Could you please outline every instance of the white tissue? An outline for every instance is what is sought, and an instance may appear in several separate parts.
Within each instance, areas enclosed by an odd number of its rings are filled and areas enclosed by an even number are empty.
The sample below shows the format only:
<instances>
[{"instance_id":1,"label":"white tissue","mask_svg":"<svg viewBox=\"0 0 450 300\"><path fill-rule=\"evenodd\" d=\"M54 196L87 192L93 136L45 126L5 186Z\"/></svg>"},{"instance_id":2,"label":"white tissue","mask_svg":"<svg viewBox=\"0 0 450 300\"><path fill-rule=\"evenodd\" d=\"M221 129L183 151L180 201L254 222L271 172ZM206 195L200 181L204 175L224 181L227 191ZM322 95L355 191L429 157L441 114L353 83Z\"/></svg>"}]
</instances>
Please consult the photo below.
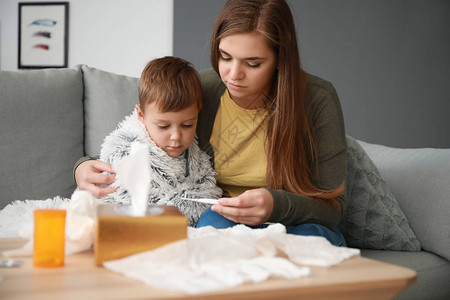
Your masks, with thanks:
<instances>
[{"instance_id":1,"label":"white tissue","mask_svg":"<svg viewBox=\"0 0 450 300\"><path fill-rule=\"evenodd\" d=\"M131 145L130 155L116 163L112 166L116 173L116 181L119 185L123 185L131 196L132 214L135 216L145 216L146 214L148 202L148 198L150 191L150 170L148 152L148 146L142 143L136 142Z\"/></svg>"},{"instance_id":2,"label":"white tissue","mask_svg":"<svg viewBox=\"0 0 450 300\"><path fill-rule=\"evenodd\" d=\"M358 249L342 247L338 247L331 244L326 238L317 236L303 236L287 234L288 235L274 235L270 237L273 244L277 246L278 250L286 254L291 261L304 265L313 266L328 267L339 264L344 260L356 255L360 255L360 250Z\"/></svg>"},{"instance_id":3,"label":"white tissue","mask_svg":"<svg viewBox=\"0 0 450 300\"><path fill-rule=\"evenodd\" d=\"M19 237L29 240L22 248L12 250L4 251L2 255L9 256L29 256L33 254L33 232L34 222L33 213L34 209L45 208L51 208L66 209L65 248L65 255L69 255L81 252L91 248L94 241L95 211L96 204L99 200L86 191L77 190L72 194L71 199L63 199L59 197L45 200L34 200L18 201L5 207L0 213L0 215L10 216L16 216L15 221L15 232L9 231L3 224L0 228L0 236Z\"/></svg>"},{"instance_id":4,"label":"white tissue","mask_svg":"<svg viewBox=\"0 0 450 300\"><path fill-rule=\"evenodd\" d=\"M292 261L312 266L331 266L339 263L343 260L359 254L359 250L333 246L323 237L303 237L287 234L284 226L280 224L273 224L264 229L251 229L243 225L237 225L231 228L223 229L216 229L212 227L188 228L188 239L172 243L154 250L144 252L121 259L106 262L102 265L108 269L153 286L181 291L191 295L233 287L248 282L257 283L272 277L282 277L290 279L307 276L311 273L308 267L295 265Z\"/></svg>"}]
</instances>

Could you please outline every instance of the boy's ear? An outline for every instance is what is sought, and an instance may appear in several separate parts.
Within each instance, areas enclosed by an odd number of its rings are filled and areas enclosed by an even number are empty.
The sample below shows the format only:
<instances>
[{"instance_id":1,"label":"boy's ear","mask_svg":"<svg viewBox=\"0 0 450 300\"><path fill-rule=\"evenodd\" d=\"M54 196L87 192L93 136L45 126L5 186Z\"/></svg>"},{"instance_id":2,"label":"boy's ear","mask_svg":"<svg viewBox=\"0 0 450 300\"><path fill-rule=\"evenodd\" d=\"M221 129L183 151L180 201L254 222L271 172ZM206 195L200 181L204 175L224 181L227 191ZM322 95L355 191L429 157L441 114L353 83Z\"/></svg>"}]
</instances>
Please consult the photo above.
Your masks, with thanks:
<instances>
[{"instance_id":1,"label":"boy's ear","mask_svg":"<svg viewBox=\"0 0 450 300\"><path fill-rule=\"evenodd\" d=\"M139 104L136 104L136 108L138 119L142 122L144 122L144 116L141 108Z\"/></svg>"}]
</instances>

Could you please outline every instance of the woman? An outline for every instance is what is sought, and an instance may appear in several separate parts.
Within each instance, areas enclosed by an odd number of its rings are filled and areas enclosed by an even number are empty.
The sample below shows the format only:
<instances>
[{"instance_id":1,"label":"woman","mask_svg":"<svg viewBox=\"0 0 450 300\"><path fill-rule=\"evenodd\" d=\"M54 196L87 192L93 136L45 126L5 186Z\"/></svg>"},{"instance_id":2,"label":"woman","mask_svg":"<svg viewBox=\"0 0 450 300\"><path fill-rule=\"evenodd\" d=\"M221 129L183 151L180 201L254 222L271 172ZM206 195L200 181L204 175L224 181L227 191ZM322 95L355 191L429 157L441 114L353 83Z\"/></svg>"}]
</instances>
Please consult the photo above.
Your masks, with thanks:
<instances>
[{"instance_id":1,"label":"woman","mask_svg":"<svg viewBox=\"0 0 450 300\"><path fill-rule=\"evenodd\" d=\"M344 125L342 113L336 92L330 83L305 73L301 68L294 24L289 7L284 0L230 0L218 16L212 33L211 60L214 71L202 72L203 105L197 129L200 146L213 158L218 184L232 197L222 198L202 215L197 226L212 225L219 228L227 227L239 223L260 227L266 226L265 222L278 222L286 225L289 233L324 236L335 245L346 245L343 236L336 227L345 209L346 146ZM77 167L75 177L80 188L91 190L97 197L103 196L113 190L99 188L98 184L109 184L115 179L99 174L104 171L112 172L110 166L96 161L87 161Z\"/></svg>"}]
</instances>

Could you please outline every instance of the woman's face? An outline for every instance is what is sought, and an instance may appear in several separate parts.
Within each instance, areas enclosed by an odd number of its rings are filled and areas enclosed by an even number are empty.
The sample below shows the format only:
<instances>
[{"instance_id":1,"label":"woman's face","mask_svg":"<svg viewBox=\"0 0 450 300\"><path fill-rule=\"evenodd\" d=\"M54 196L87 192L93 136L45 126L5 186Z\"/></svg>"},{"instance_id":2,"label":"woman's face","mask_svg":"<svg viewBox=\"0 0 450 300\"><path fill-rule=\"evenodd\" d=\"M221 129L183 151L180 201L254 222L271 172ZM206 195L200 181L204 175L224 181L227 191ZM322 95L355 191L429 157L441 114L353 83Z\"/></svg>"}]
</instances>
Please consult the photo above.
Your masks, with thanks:
<instances>
[{"instance_id":1,"label":"woman's face","mask_svg":"<svg viewBox=\"0 0 450 300\"><path fill-rule=\"evenodd\" d=\"M228 36L221 39L219 45L219 57L218 66L221 79L226 85L231 97L235 103L241 107L248 109L256 109L263 105L264 93L268 93L272 82L273 75L277 67L277 58L274 52L267 44L263 35L258 32L254 31L249 33L241 33Z\"/></svg>"}]
</instances>

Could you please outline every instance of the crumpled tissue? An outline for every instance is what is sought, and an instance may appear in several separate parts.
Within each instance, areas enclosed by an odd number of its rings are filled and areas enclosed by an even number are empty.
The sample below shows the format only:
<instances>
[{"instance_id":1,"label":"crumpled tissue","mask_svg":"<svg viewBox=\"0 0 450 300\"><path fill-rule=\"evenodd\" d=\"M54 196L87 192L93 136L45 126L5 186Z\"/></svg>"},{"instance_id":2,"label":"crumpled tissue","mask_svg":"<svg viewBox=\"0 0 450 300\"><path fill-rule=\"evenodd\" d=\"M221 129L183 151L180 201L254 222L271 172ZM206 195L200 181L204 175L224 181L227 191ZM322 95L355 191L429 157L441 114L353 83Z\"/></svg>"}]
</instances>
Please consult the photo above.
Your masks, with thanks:
<instances>
[{"instance_id":1,"label":"crumpled tissue","mask_svg":"<svg viewBox=\"0 0 450 300\"><path fill-rule=\"evenodd\" d=\"M216 229L212 227L189 228L187 239L172 243L154 250L144 252L113 261L108 261L103 264L105 268L150 285L168 289L177 290L191 295L233 287L248 282L256 283L261 282L271 277L298 278L310 275L310 268L303 266L299 266L295 263L312 266L332 266L360 253L359 249L354 249L334 246L322 237L299 236L287 234L284 226L280 224L274 224L262 229L252 229L244 225L237 225L231 228L223 229Z\"/></svg>"},{"instance_id":2,"label":"crumpled tissue","mask_svg":"<svg viewBox=\"0 0 450 300\"><path fill-rule=\"evenodd\" d=\"M65 237L65 255L69 255L81 252L91 248L94 240L95 212L95 207L99 200L86 191L77 190L72 194L71 199L57 197L45 200L33 200L17 201L6 206L0 213L0 237L21 237L29 240L22 248L2 252L4 256L29 256L33 254L33 236L34 220L33 213L34 209L54 208L67 210L66 220Z\"/></svg>"}]
</instances>

